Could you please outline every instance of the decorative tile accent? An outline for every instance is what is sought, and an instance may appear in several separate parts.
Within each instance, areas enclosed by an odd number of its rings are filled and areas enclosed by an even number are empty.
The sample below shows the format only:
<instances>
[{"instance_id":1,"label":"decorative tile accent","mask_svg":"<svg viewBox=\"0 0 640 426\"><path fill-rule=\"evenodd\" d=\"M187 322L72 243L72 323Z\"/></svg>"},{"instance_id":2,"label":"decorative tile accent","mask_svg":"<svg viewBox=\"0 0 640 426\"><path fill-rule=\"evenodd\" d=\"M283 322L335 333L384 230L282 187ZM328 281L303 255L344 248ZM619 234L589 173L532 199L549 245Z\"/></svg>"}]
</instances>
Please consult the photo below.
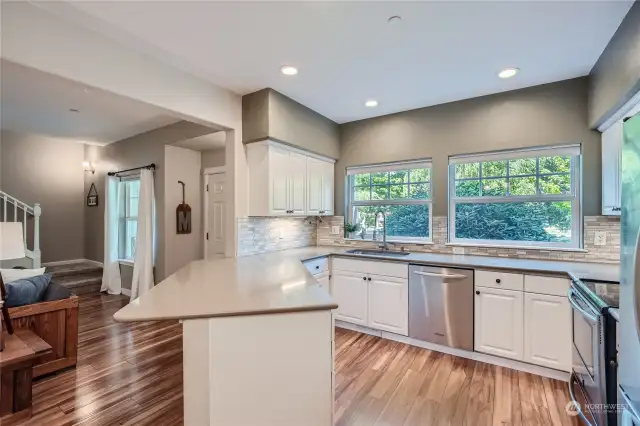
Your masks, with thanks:
<instances>
[{"instance_id":1,"label":"decorative tile accent","mask_svg":"<svg viewBox=\"0 0 640 426\"><path fill-rule=\"evenodd\" d=\"M618 217L595 216L584 218L584 248L587 252L579 252L548 250L531 248L512 248L496 247L464 246L465 254L484 256L521 258L550 260L592 262L599 263L618 263L620 259L620 221ZM356 248L375 248L380 242L349 240L344 239L344 217L340 216L322 218L323 222L318 224L317 244L351 247ZM432 232L433 244L396 244L396 246L404 246L406 251L452 254L454 246L447 246L447 217L433 217L432 224ZM607 246L594 246L595 231L607 231ZM340 235L331 235L331 226L340 226Z\"/></svg>"},{"instance_id":2,"label":"decorative tile accent","mask_svg":"<svg viewBox=\"0 0 640 426\"><path fill-rule=\"evenodd\" d=\"M316 245L317 231L316 217L298 218L280 217L250 217L237 219L238 238L238 256L243 256L268 252Z\"/></svg>"}]
</instances>

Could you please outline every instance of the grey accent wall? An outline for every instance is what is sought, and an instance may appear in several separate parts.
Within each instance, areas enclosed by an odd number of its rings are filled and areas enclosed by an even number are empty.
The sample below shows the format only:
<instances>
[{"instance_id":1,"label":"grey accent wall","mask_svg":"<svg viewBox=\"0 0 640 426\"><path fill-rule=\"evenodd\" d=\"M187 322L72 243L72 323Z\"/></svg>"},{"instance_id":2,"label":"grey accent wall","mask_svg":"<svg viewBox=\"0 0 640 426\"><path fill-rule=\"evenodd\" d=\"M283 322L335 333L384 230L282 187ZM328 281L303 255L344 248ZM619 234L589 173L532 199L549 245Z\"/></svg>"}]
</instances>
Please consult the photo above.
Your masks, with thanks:
<instances>
[{"instance_id":1,"label":"grey accent wall","mask_svg":"<svg viewBox=\"0 0 640 426\"><path fill-rule=\"evenodd\" d=\"M589 124L592 128L596 128L605 121L619 109L640 90L640 1L636 1L596 63L589 76L590 83L589 92Z\"/></svg>"},{"instance_id":2,"label":"grey accent wall","mask_svg":"<svg viewBox=\"0 0 640 426\"><path fill-rule=\"evenodd\" d=\"M165 145L210 133L211 129L205 126L185 121L177 123L122 140L103 147L91 146L86 146L85 153L85 158L95 164L97 172L93 175L89 173L85 175L84 189L87 193L91 183L95 183L102 201L98 207L85 207L85 258L103 262L104 234L104 206L105 182L106 173L146 165L152 163L156 164L154 186L156 201L157 243L155 278L157 282L165 277L165 257L170 255L173 249L165 246L165 235L164 231L165 215L164 209L165 203Z\"/></svg>"},{"instance_id":3,"label":"grey accent wall","mask_svg":"<svg viewBox=\"0 0 640 426\"><path fill-rule=\"evenodd\" d=\"M3 130L1 134L0 179L2 190L28 204L40 203L42 210L40 225L40 243L43 263L84 258L84 210L85 196L83 182L85 173L82 166L84 158L84 145L75 142L13 132ZM27 225L29 237L28 241L32 241L33 231L33 221ZM32 249L31 242L28 247ZM9 209L10 214L14 213Z\"/></svg>"},{"instance_id":4,"label":"grey accent wall","mask_svg":"<svg viewBox=\"0 0 640 426\"><path fill-rule=\"evenodd\" d=\"M243 142L248 143L263 140L268 138L335 159L340 154L340 136L339 125L327 118L305 106L272 89L264 89L257 92L243 96Z\"/></svg>"},{"instance_id":5,"label":"grey accent wall","mask_svg":"<svg viewBox=\"0 0 640 426\"><path fill-rule=\"evenodd\" d=\"M214 167L218 167L225 166L226 159L225 161L226 151L224 147L219 149L210 150L202 151L201 154L202 168Z\"/></svg>"},{"instance_id":6,"label":"grey accent wall","mask_svg":"<svg viewBox=\"0 0 640 426\"><path fill-rule=\"evenodd\" d=\"M336 192L336 215L344 215L345 205L345 177L346 167L359 165L425 158L433 158L433 216L447 216L448 157L452 155L518 148L581 142L583 150L583 215L599 216L601 209L601 156L599 132L589 129L587 115L587 78L578 78L504 93L424 108L376 118L348 123L341 126L341 152L335 168Z\"/></svg>"}]
</instances>

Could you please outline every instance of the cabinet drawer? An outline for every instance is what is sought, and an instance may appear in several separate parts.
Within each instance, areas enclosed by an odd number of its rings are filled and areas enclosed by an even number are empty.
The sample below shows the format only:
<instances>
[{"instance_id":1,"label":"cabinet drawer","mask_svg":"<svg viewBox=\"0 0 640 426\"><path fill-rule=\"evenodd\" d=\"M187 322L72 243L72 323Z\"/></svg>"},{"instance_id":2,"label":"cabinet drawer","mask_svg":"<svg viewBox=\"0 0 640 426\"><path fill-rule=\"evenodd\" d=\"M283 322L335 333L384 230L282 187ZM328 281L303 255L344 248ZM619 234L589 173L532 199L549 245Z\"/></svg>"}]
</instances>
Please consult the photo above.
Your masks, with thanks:
<instances>
[{"instance_id":1,"label":"cabinet drawer","mask_svg":"<svg viewBox=\"0 0 640 426\"><path fill-rule=\"evenodd\" d=\"M329 257L322 257L324 258L319 258L311 260L305 261L304 264L305 266L311 274L316 274L328 271L329 269Z\"/></svg>"},{"instance_id":2,"label":"cabinet drawer","mask_svg":"<svg viewBox=\"0 0 640 426\"><path fill-rule=\"evenodd\" d=\"M475 270L475 286L494 288L500 288L510 290L522 291L524 288L524 279L523 274L506 273L493 271Z\"/></svg>"},{"instance_id":3,"label":"cabinet drawer","mask_svg":"<svg viewBox=\"0 0 640 426\"><path fill-rule=\"evenodd\" d=\"M566 296L568 292L570 285L569 279L557 277L530 275L524 275L524 288L525 292L558 296Z\"/></svg>"},{"instance_id":4,"label":"cabinet drawer","mask_svg":"<svg viewBox=\"0 0 640 426\"><path fill-rule=\"evenodd\" d=\"M408 264L404 263L400 263L383 261L372 261L358 260L343 258L334 258L332 262L334 272L335 271L342 271L353 272L383 276L403 278L408 279Z\"/></svg>"}]
</instances>

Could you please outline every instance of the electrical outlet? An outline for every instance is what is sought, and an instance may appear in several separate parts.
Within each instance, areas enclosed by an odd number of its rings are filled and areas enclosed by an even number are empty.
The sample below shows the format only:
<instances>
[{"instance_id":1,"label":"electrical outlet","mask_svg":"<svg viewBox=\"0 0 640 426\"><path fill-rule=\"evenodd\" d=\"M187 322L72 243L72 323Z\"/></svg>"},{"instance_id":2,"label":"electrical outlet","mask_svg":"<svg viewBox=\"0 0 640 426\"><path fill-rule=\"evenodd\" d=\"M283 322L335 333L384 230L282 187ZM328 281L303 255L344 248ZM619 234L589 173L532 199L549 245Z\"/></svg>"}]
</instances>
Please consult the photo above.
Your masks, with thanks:
<instances>
[{"instance_id":1,"label":"electrical outlet","mask_svg":"<svg viewBox=\"0 0 640 426\"><path fill-rule=\"evenodd\" d=\"M456 255L464 255L465 251L464 247L453 247L453 254Z\"/></svg>"},{"instance_id":2,"label":"electrical outlet","mask_svg":"<svg viewBox=\"0 0 640 426\"><path fill-rule=\"evenodd\" d=\"M602 246L606 245L607 241L607 232L605 231L595 231L594 245L598 246Z\"/></svg>"},{"instance_id":3,"label":"electrical outlet","mask_svg":"<svg viewBox=\"0 0 640 426\"><path fill-rule=\"evenodd\" d=\"M339 235L340 233L340 227L338 226L331 226L331 234L334 235Z\"/></svg>"}]
</instances>

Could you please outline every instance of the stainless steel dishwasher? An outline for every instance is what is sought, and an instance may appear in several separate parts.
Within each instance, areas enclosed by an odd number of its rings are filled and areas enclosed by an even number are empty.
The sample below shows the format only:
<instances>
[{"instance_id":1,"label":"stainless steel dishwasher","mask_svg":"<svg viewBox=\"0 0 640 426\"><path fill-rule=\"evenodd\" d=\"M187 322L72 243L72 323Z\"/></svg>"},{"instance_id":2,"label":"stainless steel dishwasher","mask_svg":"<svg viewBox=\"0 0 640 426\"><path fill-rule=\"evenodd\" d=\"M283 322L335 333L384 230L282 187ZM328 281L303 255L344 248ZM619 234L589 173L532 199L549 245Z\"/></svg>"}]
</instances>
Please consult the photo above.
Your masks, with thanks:
<instances>
[{"instance_id":1,"label":"stainless steel dishwasher","mask_svg":"<svg viewBox=\"0 0 640 426\"><path fill-rule=\"evenodd\" d=\"M409 265L409 337L424 341L471 351L473 350L474 310L474 274L473 270L460 269L414 265Z\"/></svg>"}]
</instances>

